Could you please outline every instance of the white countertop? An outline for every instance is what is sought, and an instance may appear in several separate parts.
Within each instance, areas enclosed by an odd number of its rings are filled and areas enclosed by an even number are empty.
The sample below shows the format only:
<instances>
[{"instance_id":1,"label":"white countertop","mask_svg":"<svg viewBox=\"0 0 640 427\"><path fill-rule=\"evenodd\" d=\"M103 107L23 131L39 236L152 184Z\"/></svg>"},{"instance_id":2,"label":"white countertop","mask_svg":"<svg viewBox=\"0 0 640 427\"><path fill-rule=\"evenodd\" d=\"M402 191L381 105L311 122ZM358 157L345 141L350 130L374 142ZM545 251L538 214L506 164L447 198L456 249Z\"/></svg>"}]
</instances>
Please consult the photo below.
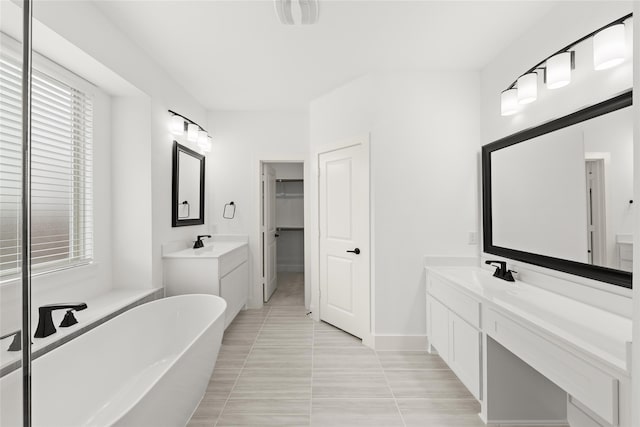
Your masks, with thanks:
<instances>
[{"instance_id":1,"label":"white countertop","mask_svg":"<svg viewBox=\"0 0 640 427\"><path fill-rule=\"evenodd\" d=\"M162 258L217 258L226 254L234 250L247 245L247 242L237 241L216 241L212 242L207 242L203 248L196 249L190 248L186 248L164 254Z\"/></svg>"},{"instance_id":2,"label":"white countertop","mask_svg":"<svg viewBox=\"0 0 640 427\"><path fill-rule=\"evenodd\" d=\"M429 271L459 285L470 292L566 342L595 356L616 368L628 371L627 344L632 338L632 321L627 318L520 281L508 282L493 277L492 272L476 267L428 267Z\"/></svg>"}]
</instances>

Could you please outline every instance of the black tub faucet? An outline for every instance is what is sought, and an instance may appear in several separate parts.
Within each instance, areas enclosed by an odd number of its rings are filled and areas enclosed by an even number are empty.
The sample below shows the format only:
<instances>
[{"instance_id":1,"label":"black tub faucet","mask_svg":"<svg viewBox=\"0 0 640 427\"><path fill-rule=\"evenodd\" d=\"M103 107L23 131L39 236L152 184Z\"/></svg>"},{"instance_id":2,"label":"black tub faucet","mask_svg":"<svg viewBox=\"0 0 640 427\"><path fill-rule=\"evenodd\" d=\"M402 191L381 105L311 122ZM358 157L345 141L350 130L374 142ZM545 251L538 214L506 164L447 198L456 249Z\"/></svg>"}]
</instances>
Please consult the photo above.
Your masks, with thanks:
<instances>
[{"instance_id":1,"label":"black tub faucet","mask_svg":"<svg viewBox=\"0 0 640 427\"><path fill-rule=\"evenodd\" d=\"M0 340L13 336L14 337L10 345L7 350L11 352L18 351L22 350L21 349L22 337L22 332L21 330L17 330L10 333L0 336Z\"/></svg>"},{"instance_id":2,"label":"black tub faucet","mask_svg":"<svg viewBox=\"0 0 640 427\"><path fill-rule=\"evenodd\" d=\"M203 244L202 238L211 238L211 235L198 235L193 247L193 249L196 249L204 247L204 242Z\"/></svg>"},{"instance_id":3,"label":"black tub faucet","mask_svg":"<svg viewBox=\"0 0 640 427\"><path fill-rule=\"evenodd\" d=\"M80 311L87 308L87 303L61 303L57 304L50 304L39 307L39 319L37 328L34 337L37 338L44 338L56 332L56 329L53 323L52 316L52 311L60 309L69 309L59 327L67 327L77 323L77 321L72 311Z\"/></svg>"},{"instance_id":4,"label":"black tub faucet","mask_svg":"<svg viewBox=\"0 0 640 427\"><path fill-rule=\"evenodd\" d=\"M507 264L505 261L487 260L484 264L496 266L494 264L498 264L493 276L506 281L511 282L515 282L515 279L513 278L512 271L507 269Z\"/></svg>"}]
</instances>

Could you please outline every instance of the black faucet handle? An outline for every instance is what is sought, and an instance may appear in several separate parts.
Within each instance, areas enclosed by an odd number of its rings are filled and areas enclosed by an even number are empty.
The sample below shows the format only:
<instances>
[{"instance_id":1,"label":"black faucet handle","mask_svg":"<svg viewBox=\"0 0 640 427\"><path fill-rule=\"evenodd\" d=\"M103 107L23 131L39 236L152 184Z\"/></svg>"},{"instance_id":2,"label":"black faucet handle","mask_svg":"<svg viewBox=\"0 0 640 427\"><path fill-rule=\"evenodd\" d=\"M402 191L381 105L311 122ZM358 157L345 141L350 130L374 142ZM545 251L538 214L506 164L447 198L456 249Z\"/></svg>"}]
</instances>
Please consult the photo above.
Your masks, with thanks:
<instances>
[{"instance_id":1,"label":"black faucet handle","mask_svg":"<svg viewBox=\"0 0 640 427\"><path fill-rule=\"evenodd\" d=\"M197 235L197 240L202 240L200 239L207 237L205 238L210 238L213 236L209 235Z\"/></svg>"}]
</instances>

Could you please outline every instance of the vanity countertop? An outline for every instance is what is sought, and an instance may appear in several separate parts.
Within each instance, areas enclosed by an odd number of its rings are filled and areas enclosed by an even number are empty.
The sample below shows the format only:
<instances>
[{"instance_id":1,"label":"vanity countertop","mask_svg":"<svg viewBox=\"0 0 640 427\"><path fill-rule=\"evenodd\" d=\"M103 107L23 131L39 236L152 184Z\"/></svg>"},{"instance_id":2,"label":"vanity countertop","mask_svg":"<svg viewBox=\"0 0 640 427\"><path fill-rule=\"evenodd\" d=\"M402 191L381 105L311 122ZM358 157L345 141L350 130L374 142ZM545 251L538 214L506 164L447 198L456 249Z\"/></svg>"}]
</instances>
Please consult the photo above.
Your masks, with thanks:
<instances>
[{"instance_id":1,"label":"vanity countertop","mask_svg":"<svg viewBox=\"0 0 640 427\"><path fill-rule=\"evenodd\" d=\"M491 271L475 267L428 267L428 272L458 285L468 292L480 297L503 311L516 316L533 326L542 330L577 348L588 352L618 369L628 372L628 361L627 346L632 338L632 321L627 318L521 281L507 282L493 277Z\"/></svg>"},{"instance_id":2,"label":"vanity countertop","mask_svg":"<svg viewBox=\"0 0 640 427\"><path fill-rule=\"evenodd\" d=\"M247 243L242 241L216 241L205 243L204 247L196 249L190 248L186 248L164 254L162 258L218 258L237 249L247 245Z\"/></svg>"}]
</instances>

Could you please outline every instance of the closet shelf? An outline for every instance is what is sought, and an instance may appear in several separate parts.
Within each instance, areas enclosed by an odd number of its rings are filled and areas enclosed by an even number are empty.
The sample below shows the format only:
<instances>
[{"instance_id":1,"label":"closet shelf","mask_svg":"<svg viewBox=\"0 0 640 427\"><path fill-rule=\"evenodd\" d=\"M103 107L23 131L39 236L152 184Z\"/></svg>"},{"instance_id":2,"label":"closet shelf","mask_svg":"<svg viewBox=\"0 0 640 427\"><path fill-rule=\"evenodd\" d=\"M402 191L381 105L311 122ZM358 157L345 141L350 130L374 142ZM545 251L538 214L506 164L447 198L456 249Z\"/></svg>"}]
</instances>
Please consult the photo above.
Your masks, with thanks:
<instances>
[{"instance_id":1,"label":"closet shelf","mask_svg":"<svg viewBox=\"0 0 640 427\"><path fill-rule=\"evenodd\" d=\"M304 197L303 193L276 193L276 198L302 198Z\"/></svg>"}]
</instances>

